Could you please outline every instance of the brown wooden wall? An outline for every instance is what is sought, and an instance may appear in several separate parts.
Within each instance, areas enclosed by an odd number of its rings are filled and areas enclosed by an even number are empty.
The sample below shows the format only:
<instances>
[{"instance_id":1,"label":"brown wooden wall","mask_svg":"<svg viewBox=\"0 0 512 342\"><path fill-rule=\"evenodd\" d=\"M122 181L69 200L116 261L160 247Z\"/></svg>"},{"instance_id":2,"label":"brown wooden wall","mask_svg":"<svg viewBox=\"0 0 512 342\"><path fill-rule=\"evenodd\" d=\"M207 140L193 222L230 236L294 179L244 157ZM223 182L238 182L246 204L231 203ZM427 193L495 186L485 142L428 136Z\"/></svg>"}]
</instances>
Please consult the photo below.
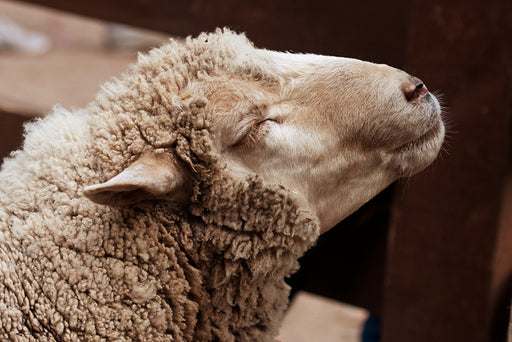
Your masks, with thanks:
<instances>
[{"instance_id":1,"label":"brown wooden wall","mask_svg":"<svg viewBox=\"0 0 512 342\"><path fill-rule=\"evenodd\" d=\"M211 31L218 27L227 27L247 33L257 46L273 49L357 57L391 64L397 66L403 65L410 1L395 0L392 6L385 2L370 0L362 0L349 3L343 1L267 0L254 1L248 0L202 0L180 1L156 0L147 1L133 0L99 0L77 1L49 0L31 0L31 2L101 19L116 21L161 31L180 36L194 35L203 31Z\"/></svg>"},{"instance_id":2,"label":"brown wooden wall","mask_svg":"<svg viewBox=\"0 0 512 342\"><path fill-rule=\"evenodd\" d=\"M406 63L407 67L428 78L428 83L434 89L442 89L446 101L451 129L440 161L419 177L415 177L395 199L390 242L394 248L390 249L384 303L384 341L501 341L505 339L506 326L498 324L497 312L510 303L512 285L510 281L512 261L512 250L499 249L503 245L510 246L510 234L504 234L503 230L512 230L512 222L500 222L511 157L510 139L511 127L510 115L512 103L512 59L511 48L512 2L479 0L463 1L417 1L412 9ZM390 328L398 321L407 316L407 325L402 329ZM498 295L497 283L504 293ZM502 252L501 260L495 259Z\"/></svg>"},{"instance_id":3,"label":"brown wooden wall","mask_svg":"<svg viewBox=\"0 0 512 342\"><path fill-rule=\"evenodd\" d=\"M247 33L257 46L283 50L311 52L361 58L404 68L422 78L431 89L440 89L444 96L452 128L442 156L429 170L411 179L406 186L399 185L391 209L391 230L387 237L387 250L372 257L375 264L383 265L386 252L385 274L378 284L382 289L383 297L377 294L373 308L383 314L383 342L501 341L505 339L503 320L510 300L512 256L511 222L504 219L503 197L509 195L504 191L510 168L510 116L512 101L511 76L512 4L511 0L355 1L300 1L198 0L186 1L148 0L74 1L52 0L32 0L31 2L108 20L123 22L180 35L194 34L220 26L228 26ZM337 249L336 239L330 239L331 245L321 247ZM389 208L389 204L378 202L374 208ZM340 233L339 238L351 238Z\"/></svg>"}]
</instances>

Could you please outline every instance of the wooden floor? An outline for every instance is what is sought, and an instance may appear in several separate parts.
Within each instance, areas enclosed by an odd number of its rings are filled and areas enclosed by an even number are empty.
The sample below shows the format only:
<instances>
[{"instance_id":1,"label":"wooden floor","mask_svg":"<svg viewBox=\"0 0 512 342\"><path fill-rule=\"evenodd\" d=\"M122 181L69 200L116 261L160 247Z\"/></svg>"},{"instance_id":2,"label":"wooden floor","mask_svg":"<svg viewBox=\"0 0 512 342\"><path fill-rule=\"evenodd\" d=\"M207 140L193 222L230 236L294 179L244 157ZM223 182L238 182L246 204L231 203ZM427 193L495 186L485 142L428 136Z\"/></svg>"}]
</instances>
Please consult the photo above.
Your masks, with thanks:
<instances>
[{"instance_id":1,"label":"wooden floor","mask_svg":"<svg viewBox=\"0 0 512 342\"><path fill-rule=\"evenodd\" d=\"M363 326L369 315L367 311L363 309L305 292L300 292L295 296L283 321L278 341L283 342L360 342L363 330Z\"/></svg>"}]
</instances>

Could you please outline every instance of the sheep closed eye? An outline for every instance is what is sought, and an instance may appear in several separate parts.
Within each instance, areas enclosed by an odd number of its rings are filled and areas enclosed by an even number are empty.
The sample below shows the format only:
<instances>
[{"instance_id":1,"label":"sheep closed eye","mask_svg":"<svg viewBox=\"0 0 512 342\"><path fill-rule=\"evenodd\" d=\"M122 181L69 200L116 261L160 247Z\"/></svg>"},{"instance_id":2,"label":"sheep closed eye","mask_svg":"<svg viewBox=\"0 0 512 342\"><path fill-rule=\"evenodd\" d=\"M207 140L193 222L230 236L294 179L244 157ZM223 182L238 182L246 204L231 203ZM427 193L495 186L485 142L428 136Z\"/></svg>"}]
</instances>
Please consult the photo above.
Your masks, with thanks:
<instances>
[{"instance_id":1,"label":"sheep closed eye","mask_svg":"<svg viewBox=\"0 0 512 342\"><path fill-rule=\"evenodd\" d=\"M236 148L250 148L260 140L268 131L268 129L265 129L265 123L274 120L268 119L263 119L265 120L254 122L246 129L238 140L229 147Z\"/></svg>"}]
</instances>

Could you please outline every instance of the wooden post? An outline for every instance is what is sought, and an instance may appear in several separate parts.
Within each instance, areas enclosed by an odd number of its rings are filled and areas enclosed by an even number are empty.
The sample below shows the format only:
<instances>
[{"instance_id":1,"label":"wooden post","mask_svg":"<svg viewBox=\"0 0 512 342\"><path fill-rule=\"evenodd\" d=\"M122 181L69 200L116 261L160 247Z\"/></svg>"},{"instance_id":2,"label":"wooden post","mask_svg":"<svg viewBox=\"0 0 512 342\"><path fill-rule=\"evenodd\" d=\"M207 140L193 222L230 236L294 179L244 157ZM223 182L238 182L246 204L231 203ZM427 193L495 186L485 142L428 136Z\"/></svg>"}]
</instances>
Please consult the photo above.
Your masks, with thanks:
<instances>
[{"instance_id":1,"label":"wooden post","mask_svg":"<svg viewBox=\"0 0 512 342\"><path fill-rule=\"evenodd\" d=\"M181 1L157 0L142 1L138 0L97 0L79 1L57 0L25 0L25 1L100 19L128 24L160 31L179 36L195 35L203 31L211 31L218 27L228 27L239 32L246 32L249 38L259 47L296 52L305 52L352 57L390 64L396 67L403 66L404 50L403 43L406 38L407 32L409 1L403 0L394 0L393 4L371 0L363 0L348 2L324 0L311 1L301 0L203 0Z\"/></svg>"},{"instance_id":2,"label":"wooden post","mask_svg":"<svg viewBox=\"0 0 512 342\"><path fill-rule=\"evenodd\" d=\"M505 330L494 324L498 287L506 288L505 269L510 277L512 257L496 259L500 245L511 245L512 234L504 234L501 229L512 230L512 224L500 224L501 207L511 154L510 143L511 78L512 58L510 48L511 36L511 1L457 0L447 1L435 0L431 1L414 1L410 23L407 66L432 89L440 89L445 95L449 128L445 151L435 165L403 186L395 199L389 240L388 264L384 298L383 327L383 342L505 341ZM498 241L500 237L510 241Z\"/></svg>"}]
</instances>

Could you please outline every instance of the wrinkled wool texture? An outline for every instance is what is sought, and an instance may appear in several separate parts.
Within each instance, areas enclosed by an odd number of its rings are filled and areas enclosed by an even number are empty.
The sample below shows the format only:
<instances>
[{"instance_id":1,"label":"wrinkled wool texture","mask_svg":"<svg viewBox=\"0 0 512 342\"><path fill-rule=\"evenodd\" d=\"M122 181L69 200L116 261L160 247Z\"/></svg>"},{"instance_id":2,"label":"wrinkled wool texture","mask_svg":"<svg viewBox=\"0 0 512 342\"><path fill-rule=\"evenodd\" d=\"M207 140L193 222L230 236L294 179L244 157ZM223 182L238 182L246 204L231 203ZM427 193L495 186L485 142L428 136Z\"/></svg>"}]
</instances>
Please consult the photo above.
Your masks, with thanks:
<instances>
[{"instance_id":1,"label":"wrinkled wool texture","mask_svg":"<svg viewBox=\"0 0 512 342\"><path fill-rule=\"evenodd\" d=\"M5 160L0 174L0 341L272 341L287 303L288 287L283 280L298 268L297 260L318 238L318 227L314 217L299 207L289 191L278 185L265 183L255 175L235 180L226 170L213 146L210 125L212 114L206 97L193 91L191 85L209 77L229 74L248 79L256 77L262 82L280 82L272 73L252 66L250 56L251 44L246 38L227 31L217 31L182 43L172 42L141 56L125 75L105 86L96 99L87 109L70 112L58 107L46 118L28 125L24 147ZM134 162L141 153L148 150L173 152L188 164L194 175L194 193L190 209L178 211L165 202L144 203L127 209L94 204L82 195L83 187L106 181Z\"/></svg>"}]
</instances>

